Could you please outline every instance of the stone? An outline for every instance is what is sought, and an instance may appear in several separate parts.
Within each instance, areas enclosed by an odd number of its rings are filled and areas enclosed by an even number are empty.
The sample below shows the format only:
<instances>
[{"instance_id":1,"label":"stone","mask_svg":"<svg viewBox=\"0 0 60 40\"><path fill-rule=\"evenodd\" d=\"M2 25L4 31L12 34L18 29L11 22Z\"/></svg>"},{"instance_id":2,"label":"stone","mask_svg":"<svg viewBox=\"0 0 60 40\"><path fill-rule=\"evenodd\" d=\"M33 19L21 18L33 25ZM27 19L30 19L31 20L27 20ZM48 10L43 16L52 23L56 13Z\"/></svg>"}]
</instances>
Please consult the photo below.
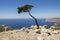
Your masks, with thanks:
<instances>
[{"instance_id":1,"label":"stone","mask_svg":"<svg viewBox=\"0 0 60 40\"><path fill-rule=\"evenodd\" d=\"M34 29L37 29L38 28L36 24L34 27Z\"/></svg>"},{"instance_id":2,"label":"stone","mask_svg":"<svg viewBox=\"0 0 60 40\"><path fill-rule=\"evenodd\" d=\"M25 30L27 28L24 27L19 30Z\"/></svg>"},{"instance_id":3,"label":"stone","mask_svg":"<svg viewBox=\"0 0 60 40\"><path fill-rule=\"evenodd\" d=\"M44 37L43 36L39 34L40 35L36 35L37 39L38 40L44 40Z\"/></svg>"},{"instance_id":4,"label":"stone","mask_svg":"<svg viewBox=\"0 0 60 40\"><path fill-rule=\"evenodd\" d=\"M48 27L49 26L45 25L41 27L44 28L48 29Z\"/></svg>"},{"instance_id":5,"label":"stone","mask_svg":"<svg viewBox=\"0 0 60 40\"><path fill-rule=\"evenodd\" d=\"M54 29L53 34L58 34L59 32L55 30Z\"/></svg>"}]
</instances>

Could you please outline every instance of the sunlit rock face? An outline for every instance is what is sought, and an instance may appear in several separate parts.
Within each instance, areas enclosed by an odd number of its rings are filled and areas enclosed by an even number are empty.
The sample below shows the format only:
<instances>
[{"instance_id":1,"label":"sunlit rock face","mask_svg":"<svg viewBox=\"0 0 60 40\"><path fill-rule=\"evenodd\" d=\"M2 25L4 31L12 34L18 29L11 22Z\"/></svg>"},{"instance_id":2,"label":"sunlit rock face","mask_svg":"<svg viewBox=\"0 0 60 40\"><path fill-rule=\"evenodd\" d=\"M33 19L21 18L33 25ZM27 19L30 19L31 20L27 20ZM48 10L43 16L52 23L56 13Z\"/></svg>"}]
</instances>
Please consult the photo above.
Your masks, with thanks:
<instances>
[{"instance_id":1,"label":"sunlit rock face","mask_svg":"<svg viewBox=\"0 0 60 40\"><path fill-rule=\"evenodd\" d=\"M45 25L40 28L43 28L48 29L48 27L49 26Z\"/></svg>"},{"instance_id":2,"label":"sunlit rock face","mask_svg":"<svg viewBox=\"0 0 60 40\"><path fill-rule=\"evenodd\" d=\"M0 40L60 40L60 30L53 30L47 27L47 25L41 26L40 26L38 30L36 25L34 26L32 26L28 28L23 27L23 28L16 30L9 31L3 32L0 33Z\"/></svg>"},{"instance_id":3,"label":"sunlit rock face","mask_svg":"<svg viewBox=\"0 0 60 40\"><path fill-rule=\"evenodd\" d=\"M51 26L50 28L53 29L51 28L55 28L55 26Z\"/></svg>"},{"instance_id":4,"label":"sunlit rock face","mask_svg":"<svg viewBox=\"0 0 60 40\"><path fill-rule=\"evenodd\" d=\"M38 28L37 25L32 25L31 28L33 29L37 29Z\"/></svg>"},{"instance_id":5,"label":"sunlit rock face","mask_svg":"<svg viewBox=\"0 0 60 40\"><path fill-rule=\"evenodd\" d=\"M24 27L19 30L25 30L25 27Z\"/></svg>"},{"instance_id":6,"label":"sunlit rock face","mask_svg":"<svg viewBox=\"0 0 60 40\"><path fill-rule=\"evenodd\" d=\"M53 33L54 34L58 34L60 32L58 30L54 30Z\"/></svg>"}]
</instances>

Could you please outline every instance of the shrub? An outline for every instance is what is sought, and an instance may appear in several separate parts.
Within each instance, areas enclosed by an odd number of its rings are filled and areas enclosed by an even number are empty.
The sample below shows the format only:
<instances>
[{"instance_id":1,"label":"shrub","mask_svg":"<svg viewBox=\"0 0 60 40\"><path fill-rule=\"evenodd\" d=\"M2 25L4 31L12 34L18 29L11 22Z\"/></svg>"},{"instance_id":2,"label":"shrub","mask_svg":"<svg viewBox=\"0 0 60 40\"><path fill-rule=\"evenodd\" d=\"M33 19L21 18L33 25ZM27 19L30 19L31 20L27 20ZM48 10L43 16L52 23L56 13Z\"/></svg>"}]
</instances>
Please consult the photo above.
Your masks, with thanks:
<instances>
[{"instance_id":1,"label":"shrub","mask_svg":"<svg viewBox=\"0 0 60 40\"><path fill-rule=\"evenodd\" d=\"M11 27L7 26L1 26L0 24L0 32L1 32L5 31L13 30ZM7 29L5 30L5 27L7 27Z\"/></svg>"},{"instance_id":2,"label":"shrub","mask_svg":"<svg viewBox=\"0 0 60 40\"><path fill-rule=\"evenodd\" d=\"M1 32L5 31L3 30L3 26L0 26L0 32Z\"/></svg>"},{"instance_id":3,"label":"shrub","mask_svg":"<svg viewBox=\"0 0 60 40\"><path fill-rule=\"evenodd\" d=\"M60 23L56 23L58 24L53 27L55 28L51 28L55 30L60 30Z\"/></svg>"}]
</instances>

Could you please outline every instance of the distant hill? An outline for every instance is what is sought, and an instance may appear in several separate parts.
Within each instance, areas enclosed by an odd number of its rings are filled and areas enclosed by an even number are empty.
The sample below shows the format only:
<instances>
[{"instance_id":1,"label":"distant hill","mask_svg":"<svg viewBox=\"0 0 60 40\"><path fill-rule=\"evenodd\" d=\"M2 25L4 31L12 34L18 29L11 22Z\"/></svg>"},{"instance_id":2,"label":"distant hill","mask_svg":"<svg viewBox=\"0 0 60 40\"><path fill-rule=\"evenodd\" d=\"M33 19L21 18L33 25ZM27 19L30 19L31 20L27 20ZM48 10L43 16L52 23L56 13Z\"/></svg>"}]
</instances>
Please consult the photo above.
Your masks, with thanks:
<instances>
[{"instance_id":1,"label":"distant hill","mask_svg":"<svg viewBox=\"0 0 60 40\"><path fill-rule=\"evenodd\" d=\"M45 21L49 22L53 22L60 23L60 18L50 18Z\"/></svg>"}]
</instances>

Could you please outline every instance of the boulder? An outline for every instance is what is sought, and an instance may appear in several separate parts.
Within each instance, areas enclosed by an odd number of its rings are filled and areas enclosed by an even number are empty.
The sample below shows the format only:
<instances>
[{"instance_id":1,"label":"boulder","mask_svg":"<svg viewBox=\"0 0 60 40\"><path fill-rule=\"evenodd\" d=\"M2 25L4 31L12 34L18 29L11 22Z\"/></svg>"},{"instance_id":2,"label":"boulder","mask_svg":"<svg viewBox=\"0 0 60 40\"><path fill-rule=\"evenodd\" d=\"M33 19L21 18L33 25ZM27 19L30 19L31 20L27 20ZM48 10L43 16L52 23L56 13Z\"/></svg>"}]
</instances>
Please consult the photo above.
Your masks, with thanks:
<instances>
[{"instance_id":1,"label":"boulder","mask_svg":"<svg viewBox=\"0 0 60 40\"><path fill-rule=\"evenodd\" d=\"M40 28L44 29L48 29L48 27L49 26L45 25Z\"/></svg>"},{"instance_id":2,"label":"boulder","mask_svg":"<svg viewBox=\"0 0 60 40\"><path fill-rule=\"evenodd\" d=\"M52 29L56 27L54 25L49 28Z\"/></svg>"},{"instance_id":3,"label":"boulder","mask_svg":"<svg viewBox=\"0 0 60 40\"><path fill-rule=\"evenodd\" d=\"M24 27L19 30L25 30L27 28Z\"/></svg>"},{"instance_id":4,"label":"boulder","mask_svg":"<svg viewBox=\"0 0 60 40\"><path fill-rule=\"evenodd\" d=\"M35 30L36 29L38 28L37 25L32 26L34 25L32 25L30 28Z\"/></svg>"},{"instance_id":5,"label":"boulder","mask_svg":"<svg viewBox=\"0 0 60 40\"><path fill-rule=\"evenodd\" d=\"M53 34L58 34L60 32L56 30L55 31L54 29Z\"/></svg>"},{"instance_id":6,"label":"boulder","mask_svg":"<svg viewBox=\"0 0 60 40\"><path fill-rule=\"evenodd\" d=\"M36 24L34 27L34 29L37 29L38 28Z\"/></svg>"}]
</instances>

